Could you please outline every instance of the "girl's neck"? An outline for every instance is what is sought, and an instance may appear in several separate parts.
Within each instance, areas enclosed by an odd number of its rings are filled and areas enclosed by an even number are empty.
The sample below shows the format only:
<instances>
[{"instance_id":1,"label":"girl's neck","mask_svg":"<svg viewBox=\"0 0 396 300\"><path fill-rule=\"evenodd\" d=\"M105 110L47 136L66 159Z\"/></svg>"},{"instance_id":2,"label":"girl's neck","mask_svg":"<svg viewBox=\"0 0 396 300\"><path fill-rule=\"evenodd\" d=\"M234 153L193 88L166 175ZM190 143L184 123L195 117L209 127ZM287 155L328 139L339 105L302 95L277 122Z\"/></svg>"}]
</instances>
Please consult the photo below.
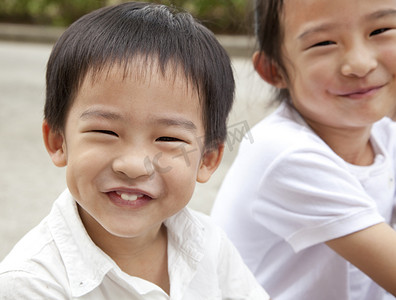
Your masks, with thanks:
<instances>
[{"instance_id":1,"label":"girl's neck","mask_svg":"<svg viewBox=\"0 0 396 300\"><path fill-rule=\"evenodd\" d=\"M367 166L373 164L375 157L375 153L370 141L371 133L371 126L350 129L319 126L311 122L307 121L309 125L328 146L339 156L348 163L355 165Z\"/></svg>"}]
</instances>

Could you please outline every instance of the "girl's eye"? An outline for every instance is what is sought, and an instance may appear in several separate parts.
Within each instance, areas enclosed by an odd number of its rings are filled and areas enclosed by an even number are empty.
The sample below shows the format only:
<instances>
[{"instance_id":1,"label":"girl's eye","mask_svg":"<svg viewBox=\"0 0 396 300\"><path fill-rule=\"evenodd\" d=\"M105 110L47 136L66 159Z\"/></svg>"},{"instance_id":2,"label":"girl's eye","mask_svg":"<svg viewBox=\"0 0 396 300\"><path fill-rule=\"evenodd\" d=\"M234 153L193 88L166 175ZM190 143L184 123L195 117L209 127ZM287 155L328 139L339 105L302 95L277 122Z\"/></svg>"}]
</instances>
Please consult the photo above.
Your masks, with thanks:
<instances>
[{"instance_id":1,"label":"girl's eye","mask_svg":"<svg viewBox=\"0 0 396 300\"><path fill-rule=\"evenodd\" d=\"M174 137L164 136L165 137L160 137L156 139L156 141L167 142L182 142L182 140Z\"/></svg>"},{"instance_id":2,"label":"girl's eye","mask_svg":"<svg viewBox=\"0 0 396 300\"><path fill-rule=\"evenodd\" d=\"M327 46L335 44L335 42L329 41L322 41L324 42L320 42L315 44L310 47L311 48L316 47L320 47Z\"/></svg>"},{"instance_id":3,"label":"girl's eye","mask_svg":"<svg viewBox=\"0 0 396 300\"><path fill-rule=\"evenodd\" d=\"M111 135L118 137L118 133L117 135L115 132L108 130L93 130L90 132L101 133Z\"/></svg>"},{"instance_id":4,"label":"girl's eye","mask_svg":"<svg viewBox=\"0 0 396 300\"><path fill-rule=\"evenodd\" d=\"M382 28L380 29L375 30L369 35L372 36L377 35L385 32L391 29L389 28Z\"/></svg>"}]
</instances>

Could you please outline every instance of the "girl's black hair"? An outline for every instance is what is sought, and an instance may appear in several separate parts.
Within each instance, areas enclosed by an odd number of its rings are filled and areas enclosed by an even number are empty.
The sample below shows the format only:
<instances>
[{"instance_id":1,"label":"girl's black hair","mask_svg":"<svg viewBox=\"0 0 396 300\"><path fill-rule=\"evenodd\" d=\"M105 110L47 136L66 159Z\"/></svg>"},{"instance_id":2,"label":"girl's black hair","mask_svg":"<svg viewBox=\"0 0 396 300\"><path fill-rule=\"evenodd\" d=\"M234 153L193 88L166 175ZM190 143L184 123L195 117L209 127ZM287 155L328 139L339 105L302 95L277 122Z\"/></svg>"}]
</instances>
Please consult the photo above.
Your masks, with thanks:
<instances>
[{"instance_id":1,"label":"girl's black hair","mask_svg":"<svg viewBox=\"0 0 396 300\"><path fill-rule=\"evenodd\" d=\"M255 34L258 41L260 54L265 55L269 64L273 64L279 68L283 75L288 80L287 74L282 53L282 46L284 35L282 24L282 14L284 2L283 0L255 0ZM286 89L278 89L275 100L281 101L290 100L289 91Z\"/></svg>"}]
</instances>

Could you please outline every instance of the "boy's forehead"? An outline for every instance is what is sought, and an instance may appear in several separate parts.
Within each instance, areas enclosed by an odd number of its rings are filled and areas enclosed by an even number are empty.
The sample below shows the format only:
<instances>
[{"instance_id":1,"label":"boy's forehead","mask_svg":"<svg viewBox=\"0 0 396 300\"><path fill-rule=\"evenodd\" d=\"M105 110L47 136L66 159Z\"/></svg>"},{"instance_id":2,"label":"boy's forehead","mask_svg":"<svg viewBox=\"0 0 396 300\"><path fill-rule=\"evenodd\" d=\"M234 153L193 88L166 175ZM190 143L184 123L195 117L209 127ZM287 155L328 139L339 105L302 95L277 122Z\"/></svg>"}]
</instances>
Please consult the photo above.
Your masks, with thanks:
<instances>
[{"instance_id":1,"label":"boy's forehead","mask_svg":"<svg viewBox=\"0 0 396 300\"><path fill-rule=\"evenodd\" d=\"M101 66L93 66L89 68L80 84L92 86L104 81L111 81L118 82L131 80L143 83L148 84L153 80L164 80L170 85L178 85L179 88L183 88L188 93L198 93L199 88L197 84L192 82L192 80L184 71L182 66L170 61L165 64L159 64L158 59L152 58L147 58L138 57L131 60L112 62L108 62Z\"/></svg>"},{"instance_id":2,"label":"boy's forehead","mask_svg":"<svg viewBox=\"0 0 396 300\"><path fill-rule=\"evenodd\" d=\"M202 107L202 103L198 89L191 81L179 66L169 63L163 68L155 61L146 61L139 60L135 61L129 61L126 63L118 63L106 64L100 67L92 68L87 71L76 92L72 105L80 107L82 98L85 104L87 99L91 99L92 104L99 99L104 99L106 95L110 96L119 93L128 93L132 96L145 90L154 93L175 93L175 95L182 95L184 101L197 108Z\"/></svg>"},{"instance_id":3,"label":"boy's forehead","mask_svg":"<svg viewBox=\"0 0 396 300\"><path fill-rule=\"evenodd\" d=\"M199 127L203 126L202 109L201 103L196 92L192 89L185 75L179 71L175 72L173 68L166 69L164 73L157 68L149 68L144 70L141 63L135 64L129 71L122 65L114 65L95 70L89 70L77 93L70 110L69 118L74 121L79 120L110 120L124 123L128 120L139 120L137 119L149 120L152 125L158 124L182 127L194 131ZM191 122L195 117L200 121ZM182 118L183 114L187 116Z\"/></svg>"}]
</instances>

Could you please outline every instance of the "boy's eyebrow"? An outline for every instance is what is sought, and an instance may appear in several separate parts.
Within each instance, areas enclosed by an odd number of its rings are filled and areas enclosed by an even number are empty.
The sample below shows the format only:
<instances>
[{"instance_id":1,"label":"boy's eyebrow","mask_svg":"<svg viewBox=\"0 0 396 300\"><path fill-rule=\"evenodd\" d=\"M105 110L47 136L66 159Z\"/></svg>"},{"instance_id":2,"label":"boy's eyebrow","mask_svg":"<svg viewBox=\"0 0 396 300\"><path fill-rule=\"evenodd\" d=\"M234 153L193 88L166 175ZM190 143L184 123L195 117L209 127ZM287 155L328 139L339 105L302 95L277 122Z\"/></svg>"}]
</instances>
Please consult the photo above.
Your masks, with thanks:
<instances>
[{"instance_id":1,"label":"boy's eyebrow","mask_svg":"<svg viewBox=\"0 0 396 300\"><path fill-rule=\"evenodd\" d=\"M191 121L183 118L179 118L159 118L152 121L160 125L171 126L181 127L187 130L192 131L196 131L197 129L196 125ZM80 119L99 118L111 120L119 120L124 118L119 114L98 109L88 109L81 114Z\"/></svg>"},{"instance_id":2,"label":"boy's eyebrow","mask_svg":"<svg viewBox=\"0 0 396 300\"><path fill-rule=\"evenodd\" d=\"M383 9L385 10L380 10L368 15L368 16L365 18L369 20L373 19L376 19L389 16L393 16L396 15L396 10L394 9Z\"/></svg>"},{"instance_id":3,"label":"boy's eyebrow","mask_svg":"<svg viewBox=\"0 0 396 300\"><path fill-rule=\"evenodd\" d=\"M187 130L192 131L196 131L197 129L196 125L191 121L183 118L161 118L156 120L153 122L160 124L160 125L171 126L181 127Z\"/></svg>"},{"instance_id":4,"label":"boy's eyebrow","mask_svg":"<svg viewBox=\"0 0 396 300\"><path fill-rule=\"evenodd\" d=\"M110 112L104 110L96 109L88 109L81 114L80 119L98 118L101 118L111 120L118 120L122 118L122 116L118 114Z\"/></svg>"}]
</instances>

